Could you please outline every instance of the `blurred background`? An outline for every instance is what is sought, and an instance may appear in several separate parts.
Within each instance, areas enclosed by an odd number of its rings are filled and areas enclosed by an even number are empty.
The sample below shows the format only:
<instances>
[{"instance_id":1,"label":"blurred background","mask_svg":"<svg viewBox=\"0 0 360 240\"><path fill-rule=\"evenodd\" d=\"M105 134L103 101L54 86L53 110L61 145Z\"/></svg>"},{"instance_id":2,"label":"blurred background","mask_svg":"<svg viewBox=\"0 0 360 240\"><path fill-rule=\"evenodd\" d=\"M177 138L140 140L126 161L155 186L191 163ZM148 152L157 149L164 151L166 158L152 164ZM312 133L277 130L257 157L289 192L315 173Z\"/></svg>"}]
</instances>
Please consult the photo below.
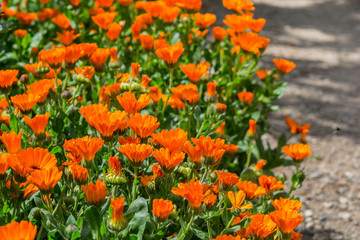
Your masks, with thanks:
<instances>
[{"instance_id":1,"label":"blurred background","mask_svg":"<svg viewBox=\"0 0 360 240\"><path fill-rule=\"evenodd\" d=\"M353 239L360 239L360 105L360 0L253 0L256 8L254 18L265 18L267 21L260 35L271 38L271 42L262 61L262 68L273 68L272 58L284 58L293 61L297 64L297 68L283 79L288 82L288 89L286 95L278 103L282 109L271 116L272 131L274 135L289 131L284 120L288 116L298 121L311 124L310 133L307 139L312 148L312 156L303 165L307 174L307 178L302 188L296 193L304 205L302 209L305 219L298 230L304 235L303 239ZM223 25L224 15L232 13L222 6L222 0L204 0L203 11L217 14L217 25Z\"/></svg>"}]
</instances>

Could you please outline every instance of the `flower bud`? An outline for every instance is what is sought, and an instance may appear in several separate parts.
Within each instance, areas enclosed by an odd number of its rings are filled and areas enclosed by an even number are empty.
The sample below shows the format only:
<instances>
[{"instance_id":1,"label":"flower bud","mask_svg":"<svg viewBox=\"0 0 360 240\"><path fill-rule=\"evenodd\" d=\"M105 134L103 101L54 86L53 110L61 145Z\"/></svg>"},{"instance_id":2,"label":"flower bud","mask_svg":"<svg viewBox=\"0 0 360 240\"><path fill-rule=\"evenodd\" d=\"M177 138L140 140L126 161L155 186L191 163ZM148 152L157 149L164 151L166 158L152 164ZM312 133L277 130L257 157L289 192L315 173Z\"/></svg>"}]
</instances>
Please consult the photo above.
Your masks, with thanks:
<instances>
[{"instance_id":1,"label":"flower bud","mask_svg":"<svg viewBox=\"0 0 360 240\"><path fill-rule=\"evenodd\" d=\"M65 228L65 232L69 238L70 237L71 237L73 233L77 230L79 229L75 226L76 225L70 224Z\"/></svg>"},{"instance_id":2,"label":"flower bud","mask_svg":"<svg viewBox=\"0 0 360 240\"><path fill-rule=\"evenodd\" d=\"M118 175L113 173L109 173L109 174L105 176L105 182L112 185L118 185L125 184L127 182L127 178L123 175Z\"/></svg>"},{"instance_id":3,"label":"flower bud","mask_svg":"<svg viewBox=\"0 0 360 240\"><path fill-rule=\"evenodd\" d=\"M122 66L122 62L119 60L115 61L110 61L108 66L109 66L110 69L117 69L121 67Z\"/></svg>"},{"instance_id":4,"label":"flower bud","mask_svg":"<svg viewBox=\"0 0 360 240\"><path fill-rule=\"evenodd\" d=\"M84 75L74 74L73 76L73 80L81 83L86 83L86 84L90 83L89 79L83 76Z\"/></svg>"},{"instance_id":5,"label":"flower bud","mask_svg":"<svg viewBox=\"0 0 360 240\"><path fill-rule=\"evenodd\" d=\"M29 77L27 74L22 74L19 80L21 84L26 85L30 84L29 83L30 78Z\"/></svg>"},{"instance_id":6,"label":"flower bud","mask_svg":"<svg viewBox=\"0 0 360 240\"><path fill-rule=\"evenodd\" d=\"M72 96L71 92L67 90L66 90L61 93L61 97L66 100L70 99Z\"/></svg>"}]
</instances>

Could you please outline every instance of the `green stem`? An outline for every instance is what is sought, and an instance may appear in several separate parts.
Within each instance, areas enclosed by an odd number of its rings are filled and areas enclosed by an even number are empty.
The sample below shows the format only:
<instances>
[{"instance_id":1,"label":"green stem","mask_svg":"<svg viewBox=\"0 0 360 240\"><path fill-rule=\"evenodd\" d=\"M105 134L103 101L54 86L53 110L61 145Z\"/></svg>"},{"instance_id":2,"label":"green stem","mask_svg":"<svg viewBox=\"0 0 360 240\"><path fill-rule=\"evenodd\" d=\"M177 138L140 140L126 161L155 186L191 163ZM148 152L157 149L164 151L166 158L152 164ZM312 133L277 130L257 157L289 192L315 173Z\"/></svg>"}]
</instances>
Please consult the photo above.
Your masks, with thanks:
<instances>
[{"instance_id":1,"label":"green stem","mask_svg":"<svg viewBox=\"0 0 360 240\"><path fill-rule=\"evenodd\" d=\"M134 171L134 179L132 189L132 202L135 201L136 197L136 192L137 182L137 178L136 178L138 174L138 168L135 168Z\"/></svg>"},{"instance_id":2,"label":"green stem","mask_svg":"<svg viewBox=\"0 0 360 240\"><path fill-rule=\"evenodd\" d=\"M7 101L9 112L9 113L11 117L13 113L12 109L12 106L10 105L9 94L7 91L6 93L4 93L6 101Z\"/></svg>"},{"instance_id":3,"label":"green stem","mask_svg":"<svg viewBox=\"0 0 360 240\"><path fill-rule=\"evenodd\" d=\"M230 227L233 222L235 218L235 215L233 215L231 219L223 230L220 234L221 235L223 235L228 228Z\"/></svg>"},{"instance_id":4,"label":"green stem","mask_svg":"<svg viewBox=\"0 0 360 240\"><path fill-rule=\"evenodd\" d=\"M170 73L170 82L168 90L168 95L166 100L163 106L162 111L162 115L163 115L168 102L170 97L171 90L173 83L173 75L174 69L172 68L169 69Z\"/></svg>"},{"instance_id":5,"label":"green stem","mask_svg":"<svg viewBox=\"0 0 360 240\"><path fill-rule=\"evenodd\" d=\"M202 122L202 124L196 136L197 139L199 136L200 136L205 125L205 121L206 123L205 118L209 117L208 116L210 111L210 104L208 104L205 116Z\"/></svg>"},{"instance_id":6,"label":"green stem","mask_svg":"<svg viewBox=\"0 0 360 240\"><path fill-rule=\"evenodd\" d=\"M210 167L206 167L206 170L201 180L201 183L203 183L209 171Z\"/></svg>"},{"instance_id":7,"label":"green stem","mask_svg":"<svg viewBox=\"0 0 360 240\"><path fill-rule=\"evenodd\" d=\"M266 205L266 200L264 197L262 207L259 213L262 213Z\"/></svg>"},{"instance_id":8,"label":"green stem","mask_svg":"<svg viewBox=\"0 0 360 240\"><path fill-rule=\"evenodd\" d=\"M182 234L178 239L179 240L181 240L185 238L187 233L189 230L195 218L195 217L194 213L191 218L189 223L188 224L186 228Z\"/></svg>"},{"instance_id":9,"label":"green stem","mask_svg":"<svg viewBox=\"0 0 360 240\"><path fill-rule=\"evenodd\" d=\"M211 240L213 237L212 238L211 224L209 220L205 221L207 222L207 225L209 237ZM209 218L209 212L207 212L207 218Z\"/></svg>"},{"instance_id":10,"label":"green stem","mask_svg":"<svg viewBox=\"0 0 360 240\"><path fill-rule=\"evenodd\" d=\"M190 107L187 103L188 106L187 107L188 123L188 139L191 139L191 122L190 115L191 117L190 111Z\"/></svg>"},{"instance_id":11,"label":"green stem","mask_svg":"<svg viewBox=\"0 0 360 240\"><path fill-rule=\"evenodd\" d=\"M249 149L248 153L247 160L245 168L248 168L250 164L252 149L252 144L253 146L251 138L249 144Z\"/></svg>"},{"instance_id":12,"label":"green stem","mask_svg":"<svg viewBox=\"0 0 360 240\"><path fill-rule=\"evenodd\" d=\"M41 238L42 232L44 228L43 227L43 223L42 223L39 231L37 235L36 240L41 240Z\"/></svg>"}]
</instances>

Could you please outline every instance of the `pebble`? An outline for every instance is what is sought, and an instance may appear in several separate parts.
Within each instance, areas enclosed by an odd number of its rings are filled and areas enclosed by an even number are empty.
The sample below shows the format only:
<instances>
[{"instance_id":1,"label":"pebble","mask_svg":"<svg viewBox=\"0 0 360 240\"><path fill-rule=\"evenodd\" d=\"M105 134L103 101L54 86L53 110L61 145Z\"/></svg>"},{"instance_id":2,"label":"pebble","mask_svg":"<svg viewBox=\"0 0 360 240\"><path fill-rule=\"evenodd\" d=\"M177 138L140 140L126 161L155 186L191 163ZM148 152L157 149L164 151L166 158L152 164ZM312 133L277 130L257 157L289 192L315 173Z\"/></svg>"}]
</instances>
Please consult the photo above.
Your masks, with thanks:
<instances>
[{"instance_id":1,"label":"pebble","mask_svg":"<svg viewBox=\"0 0 360 240\"><path fill-rule=\"evenodd\" d=\"M342 213L340 215L341 219L343 219L345 221L350 221L351 219L351 214L347 212Z\"/></svg>"},{"instance_id":2,"label":"pebble","mask_svg":"<svg viewBox=\"0 0 360 240\"><path fill-rule=\"evenodd\" d=\"M324 202L323 205L325 208L333 208L334 207L334 203L332 202Z\"/></svg>"},{"instance_id":3,"label":"pebble","mask_svg":"<svg viewBox=\"0 0 360 240\"><path fill-rule=\"evenodd\" d=\"M304 216L307 218L311 218L313 215L313 211L311 210L305 210L304 212Z\"/></svg>"}]
</instances>

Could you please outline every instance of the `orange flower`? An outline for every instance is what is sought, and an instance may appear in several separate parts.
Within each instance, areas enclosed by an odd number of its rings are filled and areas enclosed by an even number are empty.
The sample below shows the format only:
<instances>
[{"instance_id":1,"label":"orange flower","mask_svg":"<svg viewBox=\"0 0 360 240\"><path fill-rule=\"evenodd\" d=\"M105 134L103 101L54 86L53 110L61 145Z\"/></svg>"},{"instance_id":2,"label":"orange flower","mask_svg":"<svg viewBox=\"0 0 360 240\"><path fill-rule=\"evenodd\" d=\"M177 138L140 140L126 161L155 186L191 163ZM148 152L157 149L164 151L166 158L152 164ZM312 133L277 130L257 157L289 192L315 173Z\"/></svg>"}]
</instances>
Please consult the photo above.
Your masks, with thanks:
<instances>
[{"instance_id":1,"label":"orange flower","mask_svg":"<svg viewBox=\"0 0 360 240\"><path fill-rule=\"evenodd\" d=\"M80 3L80 0L70 0L70 2L73 6L77 7Z\"/></svg>"},{"instance_id":2,"label":"orange flower","mask_svg":"<svg viewBox=\"0 0 360 240\"><path fill-rule=\"evenodd\" d=\"M22 131L18 131L20 132L17 134L15 132L11 131L10 133L6 132L4 132L1 136L1 140L9 153L11 153L11 154L19 152L21 149L21 143Z\"/></svg>"},{"instance_id":3,"label":"orange flower","mask_svg":"<svg viewBox=\"0 0 360 240\"><path fill-rule=\"evenodd\" d=\"M302 240L300 239L304 236L303 235L298 233L294 231L293 231L291 235L291 240Z\"/></svg>"},{"instance_id":4,"label":"orange flower","mask_svg":"<svg viewBox=\"0 0 360 240\"><path fill-rule=\"evenodd\" d=\"M152 147L151 145L143 144L127 144L120 146L122 147L117 149L126 156L134 168L136 168L140 167L145 159L151 155L152 151Z\"/></svg>"},{"instance_id":5,"label":"orange flower","mask_svg":"<svg viewBox=\"0 0 360 240\"><path fill-rule=\"evenodd\" d=\"M244 51L253 53L254 54L259 54L261 50L265 49L269 43L270 39L263 37L258 36L258 33L246 32L245 33L241 33L235 36L232 36L231 40L233 44L237 45L239 47Z\"/></svg>"},{"instance_id":6,"label":"orange flower","mask_svg":"<svg viewBox=\"0 0 360 240\"><path fill-rule=\"evenodd\" d=\"M153 152L153 157L157 160L164 171L165 172L169 173L184 160L185 156L186 155L182 152L176 150L174 151L170 151L170 149L166 148L161 148L160 150L156 149Z\"/></svg>"},{"instance_id":7,"label":"orange flower","mask_svg":"<svg viewBox=\"0 0 360 240\"><path fill-rule=\"evenodd\" d=\"M66 64L65 67L65 69L70 70L70 69L74 69L76 61L81 57L81 48L80 50L77 46L77 44L73 44L67 47L66 48L64 59Z\"/></svg>"},{"instance_id":8,"label":"orange flower","mask_svg":"<svg viewBox=\"0 0 360 240\"><path fill-rule=\"evenodd\" d=\"M205 204L207 208L210 208L214 206L216 202L217 198L217 195L216 195L212 193L211 193L207 195L204 200L204 204Z\"/></svg>"},{"instance_id":9,"label":"orange flower","mask_svg":"<svg viewBox=\"0 0 360 240\"><path fill-rule=\"evenodd\" d=\"M155 178L159 176L165 176L165 173L163 173L159 164L155 163L152 165L152 170L154 177Z\"/></svg>"},{"instance_id":10,"label":"orange flower","mask_svg":"<svg viewBox=\"0 0 360 240\"><path fill-rule=\"evenodd\" d=\"M117 15L117 12L106 12L98 14L96 16L92 16L91 18L98 27L102 29L107 30L111 24L114 20Z\"/></svg>"},{"instance_id":11,"label":"orange flower","mask_svg":"<svg viewBox=\"0 0 360 240\"><path fill-rule=\"evenodd\" d=\"M66 16L65 14L61 14L59 15L58 15L52 19L52 22L58 26L59 27L63 29L67 29L71 27L71 25L70 21Z\"/></svg>"},{"instance_id":12,"label":"orange flower","mask_svg":"<svg viewBox=\"0 0 360 240\"><path fill-rule=\"evenodd\" d=\"M174 46L170 45L160 48L155 51L155 54L164 61L169 68L173 68L176 64L178 61L178 60L184 51L184 49L182 45L182 43L176 43Z\"/></svg>"},{"instance_id":13,"label":"orange flower","mask_svg":"<svg viewBox=\"0 0 360 240\"><path fill-rule=\"evenodd\" d=\"M272 221L276 223L282 233L287 234L291 234L296 227L305 219L301 217L301 213L297 213L297 211L286 209L282 209L284 210L277 210L268 214L271 217Z\"/></svg>"},{"instance_id":14,"label":"orange flower","mask_svg":"<svg viewBox=\"0 0 360 240\"><path fill-rule=\"evenodd\" d=\"M196 13L195 16L195 22L196 26L200 28L200 29L204 29L208 27L213 24L216 20L216 15L208 13L203 14L199 13Z\"/></svg>"},{"instance_id":15,"label":"orange flower","mask_svg":"<svg viewBox=\"0 0 360 240\"><path fill-rule=\"evenodd\" d=\"M244 192L240 190L240 191L237 192L235 197L235 193L233 191L229 191L227 195L232 205L232 208L227 208L233 210L235 210L234 211L238 209L250 209L254 206L250 203L242 205L244 200L245 200L245 196L246 196Z\"/></svg>"},{"instance_id":16,"label":"orange flower","mask_svg":"<svg viewBox=\"0 0 360 240\"><path fill-rule=\"evenodd\" d=\"M85 194L86 199L90 205L99 205L104 201L106 196L108 195L109 191L106 190L106 186L105 183L98 179L97 178L96 184L92 183L92 182L87 185L80 186Z\"/></svg>"},{"instance_id":17,"label":"orange flower","mask_svg":"<svg viewBox=\"0 0 360 240\"><path fill-rule=\"evenodd\" d=\"M127 113L122 111L116 111L113 113L109 112L105 112L97 113L89 117L87 121L92 126L96 129L104 140L108 140L112 139L116 132L119 131L123 131L126 129L127 125L126 119L127 115Z\"/></svg>"},{"instance_id":18,"label":"orange flower","mask_svg":"<svg viewBox=\"0 0 360 240\"><path fill-rule=\"evenodd\" d=\"M19 38L21 39L26 36L28 32L26 31L28 30L19 29L15 31L14 30L14 35Z\"/></svg>"},{"instance_id":19,"label":"orange flower","mask_svg":"<svg viewBox=\"0 0 360 240\"><path fill-rule=\"evenodd\" d=\"M251 221L248 227L249 227L251 235L257 239L263 239L265 238L275 231L276 224L272 221L269 215L266 215L259 213L257 214L256 214L251 217Z\"/></svg>"},{"instance_id":20,"label":"orange flower","mask_svg":"<svg viewBox=\"0 0 360 240\"><path fill-rule=\"evenodd\" d=\"M10 89L15 82L16 84L17 80L18 70L0 70L0 89L2 92L10 90Z\"/></svg>"},{"instance_id":21,"label":"orange flower","mask_svg":"<svg viewBox=\"0 0 360 240\"><path fill-rule=\"evenodd\" d=\"M216 103L215 107L218 112L220 113L224 113L226 111L227 107L227 105L222 103Z\"/></svg>"},{"instance_id":22,"label":"orange flower","mask_svg":"<svg viewBox=\"0 0 360 240\"><path fill-rule=\"evenodd\" d=\"M112 84L108 86L104 86L105 91L104 89L106 95L111 99L114 99L120 94L121 90L121 84L119 83L115 83L113 84Z\"/></svg>"},{"instance_id":23,"label":"orange flower","mask_svg":"<svg viewBox=\"0 0 360 240\"><path fill-rule=\"evenodd\" d=\"M200 147L196 146L192 146L190 141L186 141L184 145L183 146L182 151L184 151L188 156L191 162L198 164L201 164L201 160L202 154Z\"/></svg>"},{"instance_id":24,"label":"orange flower","mask_svg":"<svg viewBox=\"0 0 360 240\"><path fill-rule=\"evenodd\" d=\"M48 170L57 166L57 160L55 156L56 155L51 154L47 149L39 148L40 147L36 148L28 148L25 150L20 151L18 154L18 158L20 162L25 168L28 173L31 174L35 171L40 170Z\"/></svg>"},{"instance_id":25,"label":"orange flower","mask_svg":"<svg viewBox=\"0 0 360 240\"><path fill-rule=\"evenodd\" d=\"M53 189L60 179L61 179L63 172L59 171L57 167L53 167L49 169L47 169L37 170L31 173L29 177L28 176L28 181L34 185L39 188L40 191L44 194L50 194L52 189Z\"/></svg>"},{"instance_id":26,"label":"orange flower","mask_svg":"<svg viewBox=\"0 0 360 240\"><path fill-rule=\"evenodd\" d=\"M121 6L125 6L125 7L130 5L132 1L133 0L118 0L118 1Z\"/></svg>"},{"instance_id":27,"label":"orange flower","mask_svg":"<svg viewBox=\"0 0 360 240\"><path fill-rule=\"evenodd\" d=\"M128 120L128 125L135 133L138 137L142 138L146 138L150 136L159 126L161 124L156 120L158 120L156 117L150 116L146 114L142 115L138 113L131 115L129 119Z\"/></svg>"},{"instance_id":28,"label":"orange flower","mask_svg":"<svg viewBox=\"0 0 360 240\"><path fill-rule=\"evenodd\" d=\"M108 32L106 34L111 41L114 41L118 39L120 34L122 30L122 25L119 24L115 22L113 22L108 28Z\"/></svg>"},{"instance_id":29,"label":"orange flower","mask_svg":"<svg viewBox=\"0 0 360 240\"><path fill-rule=\"evenodd\" d=\"M23 114L25 115L30 113L32 110L32 109L39 99L39 96L38 96L31 94L23 94L19 95L15 95L14 97L11 97L11 101L17 110L18 110Z\"/></svg>"},{"instance_id":30,"label":"orange flower","mask_svg":"<svg viewBox=\"0 0 360 240\"><path fill-rule=\"evenodd\" d=\"M177 17L178 17L181 10L177 7L164 7L164 9L160 14L160 19L161 19L166 23L173 23Z\"/></svg>"},{"instance_id":31,"label":"orange flower","mask_svg":"<svg viewBox=\"0 0 360 240\"><path fill-rule=\"evenodd\" d=\"M291 72L296 66L296 64L290 61L285 59L281 59L275 58L273 61L276 67L280 72L284 74L287 73Z\"/></svg>"},{"instance_id":32,"label":"orange flower","mask_svg":"<svg viewBox=\"0 0 360 240\"><path fill-rule=\"evenodd\" d=\"M141 140L140 138L136 138L136 136L129 136L126 138L125 138L122 136L121 135L118 141L120 145L124 145L128 143L140 144Z\"/></svg>"},{"instance_id":33,"label":"orange flower","mask_svg":"<svg viewBox=\"0 0 360 240\"><path fill-rule=\"evenodd\" d=\"M172 97L173 97L173 100L177 98L186 102L191 105L195 104L199 100L200 96L199 92L197 90L197 86L193 84L187 84L185 85L180 85L175 88L173 88L170 90L174 93ZM174 102L169 102L172 103Z\"/></svg>"},{"instance_id":34,"label":"orange flower","mask_svg":"<svg viewBox=\"0 0 360 240\"><path fill-rule=\"evenodd\" d=\"M119 175L123 173L122 168L120 164L119 159L117 156L113 157L110 156L109 161L109 172L116 174L114 175Z\"/></svg>"},{"instance_id":35,"label":"orange flower","mask_svg":"<svg viewBox=\"0 0 360 240\"><path fill-rule=\"evenodd\" d=\"M275 209L280 211L283 210L291 210L298 211L302 207L302 203L301 203L297 200L289 199L285 199L281 197L279 198L281 199L271 200L272 205L276 208Z\"/></svg>"},{"instance_id":36,"label":"orange flower","mask_svg":"<svg viewBox=\"0 0 360 240\"><path fill-rule=\"evenodd\" d=\"M210 240L245 240L247 239L243 238L239 235L235 236L231 235L219 235L221 236L217 236L217 237Z\"/></svg>"},{"instance_id":37,"label":"orange flower","mask_svg":"<svg viewBox=\"0 0 360 240\"><path fill-rule=\"evenodd\" d=\"M223 187L224 190L227 191L229 190L238 182L239 178L236 173L231 173L223 171L218 171L216 170L215 172L219 180L219 181Z\"/></svg>"},{"instance_id":38,"label":"orange flower","mask_svg":"<svg viewBox=\"0 0 360 240\"><path fill-rule=\"evenodd\" d=\"M136 98L134 94L130 91L131 92L126 92L121 96L117 96L117 100L127 113L132 114L138 113L150 103L150 97L146 94L141 94L138 100Z\"/></svg>"},{"instance_id":39,"label":"orange flower","mask_svg":"<svg viewBox=\"0 0 360 240\"><path fill-rule=\"evenodd\" d=\"M255 134L256 134L256 125L257 121L252 119L249 120L249 125L248 134L251 136Z\"/></svg>"},{"instance_id":40,"label":"orange flower","mask_svg":"<svg viewBox=\"0 0 360 240\"><path fill-rule=\"evenodd\" d=\"M154 199L153 202L153 213L159 220L163 220L167 218L170 215L174 208L173 202L169 200L165 200L161 198L162 199Z\"/></svg>"},{"instance_id":41,"label":"orange flower","mask_svg":"<svg viewBox=\"0 0 360 240\"><path fill-rule=\"evenodd\" d=\"M195 11L199 11L201 8L202 4L202 0L178 0L176 4L180 7L185 10Z\"/></svg>"},{"instance_id":42,"label":"orange flower","mask_svg":"<svg viewBox=\"0 0 360 240\"><path fill-rule=\"evenodd\" d=\"M80 43L82 44L78 44L78 46L81 50L81 59L85 60L89 59L94 52L95 52L98 47L96 43Z\"/></svg>"},{"instance_id":43,"label":"orange flower","mask_svg":"<svg viewBox=\"0 0 360 240\"><path fill-rule=\"evenodd\" d=\"M79 111L80 113L87 121L88 122L90 121L90 117L97 113L101 113L108 112L108 108L107 105L99 104L89 104L91 105L82 106Z\"/></svg>"},{"instance_id":44,"label":"orange flower","mask_svg":"<svg viewBox=\"0 0 360 240\"><path fill-rule=\"evenodd\" d=\"M180 150L183 146L187 139L188 133L183 130L179 128L175 129L177 130L172 129L168 130L169 131L163 129L160 133L153 134L152 137L152 141L156 140L155 141L156 143L160 143L163 146L171 151Z\"/></svg>"},{"instance_id":45,"label":"orange flower","mask_svg":"<svg viewBox=\"0 0 360 240\"><path fill-rule=\"evenodd\" d=\"M72 174L73 178L78 185L84 185L88 180L88 170L80 165L74 165L70 167Z\"/></svg>"},{"instance_id":46,"label":"orange flower","mask_svg":"<svg viewBox=\"0 0 360 240\"><path fill-rule=\"evenodd\" d=\"M258 178L259 183L261 187L265 188L267 194L271 193L271 192L279 189L283 189L284 187L283 183L279 180L278 182L277 179L275 177L271 176L269 176L263 175Z\"/></svg>"},{"instance_id":47,"label":"orange flower","mask_svg":"<svg viewBox=\"0 0 360 240\"><path fill-rule=\"evenodd\" d=\"M268 75L269 70L262 70L260 69L256 71L256 73L261 80L265 80L267 77L267 73Z\"/></svg>"},{"instance_id":48,"label":"orange flower","mask_svg":"<svg viewBox=\"0 0 360 240\"><path fill-rule=\"evenodd\" d=\"M299 162L303 161L306 157L310 156L311 152L311 149L309 145L299 143L297 144L290 144L289 146L285 146L282 148L284 153L292 158L295 162Z\"/></svg>"},{"instance_id":49,"label":"orange flower","mask_svg":"<svg viewBox=\"0 0 360 240\"><path fill-rule=\"evenodd\" d=\"M223 148L225 151L225 153L230 154L234 154L238 151L239 147L237 145L231 144L224 144Z\"/></svg>"},{"instance_id":50,"label":"orange flower","mask_svg":"<svg viewBox=\"0 0 360 240\"><path fill-rule=\"evenodd\" d=\"M152 16L150 17L157 18L161 15L160 14L164 11L165 4L163 2L159 1L147 1L149 2L145 2L143 6L146 12Z\"/></svg>"},{"instance_id":51,"label":"orange flower","mask_svg":"<svg viewBox=\"0 0 360 240\"><path fill-rule=\"evenodd\" d=\"M167 46L167 40L162 38L157 38L159 39L154 40L154 49L156 50L161 48Z\"/></svg>"},{"instance_id":52,"label":"orange flower","mask_svg":"<svg viewBox=\"0 0 360 240\"><path fill-rule=\"evenodd\" d=\"M91 163L95 157L97 150L98 152L103 145L104 141L100 138L91 138L90 136L86 136L82 138L72 139L68 141L66 140L65 139L64 148L67 143L74 148L77 154L84 160L89 163Z\"/></svg>"},{"instance_id":53,"label":"orange flower","mask_svg":"<svg viewBox=\"0 0 360 240\"><path fill-rule=\"evenodd\" d=\"M206 92L207 97L215 97L217 96L216 91L216 89L217 83L212 82L208 82L207 85L207 94Z\"/></svg>"},{"instance_id":54,"label":"orange flower","mask_svg":"<svg viewBox=\"0 0 360 240\"><path fill-rule=\"evenodd\" d=\"M248 218L252 216L252 212L240 212L239 214L234 220L231 225L233 226L239 223L243 220ZM240 230L235 232L238 235L245 237L249 237L250 235L250 228L248 227L246 227Z\"/></svg>"},{"instance_id":55,"label":"orange flower","mask_svg":"<svg viewBox=\"0 0 360 240\"><path fill-rule=\"evenodd\" d=\"M202 62L196 66L195 65L195 64L180 65L179 67L189 79L191 82L196 83L200 80L200 78L204 76L205 77L207 76L207 72L210 66L210 63L206 62Z\"/></svg>"},{"instance_id":56,"label":"orange flower","mask_svg":"<svg viewBox=\"0 0 360 240\"><path fill-rule=\"evenodd\" d=\"M267 161L263 159L259 159L255 167L255 168L257 171L261 171L263 167L267 164Z\"/></svg>"},{"instance_id":57,"label":"orange flower","mask_svg":"<svg viewBox=\"0 0 360 240\"><path fill-rule=\"evenodd\" d=\"M1 180L5 178L3 177L6 177L6 172L9 167L8 159L1 156L3 155L0 155L0 156L0 178Z\"/></svg>"},{"instance_id":58,"label":"orange flower","mask_svg":"<svg viewBox=\"0 0 360 240\"><path fill-rule=\"evenodd\" d=\"M217 26L215 27L213 27L212 32L213 32L213 36L216 41L222 41L226 35L226 30L224 28Z\"/></svg>"},{"instance_id":59,"label":"orange flower","mask_svg":"<svg viewBox=\"0 0 360 240\"><path fill-rule=\"evenodd\" d=\"M123 230L126 226L126 219L124 216L123 212L124 208L125 199L124 197L121 197L117 198L111 198L111 209L112 213L111 218L109 222L109 226L110 225L112 229L119 231Z\"/></svg>"},{"instance_id":60,"label":"orange flower","mask_svg":"<svg viewBox=\"0 0 360 240\"><path fill-rule=\"evenodd\" d=\"M26 169L23 165L19 160L19 158L17 154L12 154L4 153L2 156L8 163L11 168L15 171L15 177L16 181L21 182L25 182L28 175L28 173Z\"/></svg>"},{"instance_id":61,"label":"orange flower","mask_svg":"<svg viewBox=\"0 0 360 240\"><path fill-rule=\"evenodd\" d=\"M32 119L31 120L28 116L24 116L24 119L25 121L30 127L33 131L36 136L40 136L45 135L45 129L47 125L49 117L49 113L47 113L43 115L37 115Z\"/></svg>"},{"instance_id":62,"label":"orange flower","mask_svg":"<svg viewBox=\"0 0 360 240\"><path fill-rule=\"evenodd\" d=\"M86 66L82 67L76 67L75 70L76 74L81 76L89 80L91 80L94 74L95 74L95 70L94 67L90 66ZM78 46L79 48L79 45Z\"/></svg>"},{"instance_id":63,"label":"orange flower","mask_svg":"<svg viewBox=\"0 0 360 240\"><path fill-rule=\"evenodd\" d=\"M240 100L244 103L249 105L250 104L251 104L254 98L254 93L245 91L241 91L243 92L239 92L237 95Z\"/></svg>"},{"instance_id":64,"label":"orange flower","mask_svg":"<svg viewBox=\"0 0 360 240\"><path fill-rule=\"evenodd\" d=\"M225 150L221 148L223 147L225 140L223 139L218 138L215 140L216 139L211 139L210 136L204 137L206 136L200 136L200 139L194 138L191 139L195 144L197 146L201 149L202 154L205 158L205 164L207 165L211 165L219 163L219 162L225 151Z\"/></svg>"},{"instance_id":65,"label":"orange flower","mask_svg":"<svg viewBox=\"0 0 360 240\"><path fill-rule=\"evenodd\" d=\"M302 135L302 142L305 143L306 143L305 136L309 134L309 132L310 124L304 124L302 127L300 123L298 124L292 119L288 117L285 119L286 123L290 129L291 133L294 134L301 133Z\"/></svg>"},{"instance_id":66,"label":"orange flower","mask_svg":"<svg viewBox=\"0 0 360 240\"><path fill-rule=\"evenodd\" d=\"M37 227L36 225L34 226L31 222L25 221L21 221L20 223L15 221L4 226L0 226L0 239L5 240L13 240L17 239L26 240L34 240L36 236L37 231Z\"/></svg>"},{"instance_id":67,"label":"orange flower","mask_svg":"<svg viewBox=\"0 0 360 240\"><path fill-rule=\"evenodd\" d=\"M94 66L96 71L102 72L104 70L103 67L104 64L108 58L110 54L109 49L97 48L93 54L91 55L90 59L89 59Z\"/></svg>"},{"instance_id":68,"label":"orange flower","mask_svg":"<svg viewBox=\"0 0 360 240\"><path fill-rule=\"evenodd\" d=\"M180 183L179 182L178 187L175 187L170 191L174 194L182 197L188 200L189 203L192 208L197 212L201 209L201 205L204 199L205 195L203 192L203 185L198 179L197 181L191 180L190 183Z\"/></svg>"},{"instance_id":69,"label":"orange flower","mask_svg":"<svg viewBox=\"0 0 360 240\"><path fill-rule=\"evenodd\" d=\"M107 8L111 7L112 3L113 5L114 0L95 0L94 5L98 8L103 8L107 9Z\"/></svg>"},{"instance_id":70,"label":"orange flower","mask_svg":"<svg viewBox=\"0 0 360 240\"><path fill-rule=\"evenodd\" d=\"M31 25L32 22L36 19L37 19L37 14L33 13L27 13L21 12L17 12L15 16L20 22L23 25L27 26Z\"/></svg>"},{"instance_id":71,"label":"orange flower","mask_svg":"<svg viewBox=\"0 0 360 240\"><path fill-rule=\"evenodd\" d=\"M146 34L142 34L141 36L140 34L140 40L142 47L146 50L151 50L153 47L153 37L150 35Z\"/></svg>"},{"instance_id":72,"label":"orange flower","mask_svg":"<svg viewBox=\"0 0 360 240\"><path fill-rule=\"evenodd\" d=\"M152 188L155 187L155 183L154 181L155 177L152 175L153 176L149 176L145 175L145 176L140 178L141 184L144 187L148 187Z\"/></svg>"},{"instance_id":73,"label":"orange flower","mask_svg":"<svg viewBox=\"0 0 360 240\"><path fill-rule=\"evenodd\" d=\"M237 188L245 193L246 197L246 199L250 201L266 193L266 190L262 187L261 187L254 183L250 181L238 181L236 184Z\"/></svg>"},{"instance_id":74,"label":"orange flower","mask_svg":"<svg viewBox=\"0 0 360 240\"><path fill-rule=\"evenodd\" d=\"M51 68L55 70L61 67L61 65L65 59L66 49L65 47L60 47L56 48L47 50L43 50L39 52L39 60L44 61L49 64Z\"/></svg>"},{"instance_id":75,"label":"orange flower","mask_svg":"<svg viewBox=\"0 0 360 240\"><path fill-rule=\"evenodd\" d=\"M75 31L73 30L62 30L62 33L58 32L56 33L58 37L61 40L54 39L54 40L59 42L66 46L70 45L76 39L80 36L82 35L80 34L75 34Z\"/></svg>"},{"instance_id":76,"label":"orange flower","mask_svg":"<svg viewBox=\"0 0 360 240\"><path fill-rule=\"evenodd\" d=\"M134 22L131 26L132 36L135 41L139 40L140 38L140 34L142 26L140 23Z\"/></svg>"}]
</instances>

